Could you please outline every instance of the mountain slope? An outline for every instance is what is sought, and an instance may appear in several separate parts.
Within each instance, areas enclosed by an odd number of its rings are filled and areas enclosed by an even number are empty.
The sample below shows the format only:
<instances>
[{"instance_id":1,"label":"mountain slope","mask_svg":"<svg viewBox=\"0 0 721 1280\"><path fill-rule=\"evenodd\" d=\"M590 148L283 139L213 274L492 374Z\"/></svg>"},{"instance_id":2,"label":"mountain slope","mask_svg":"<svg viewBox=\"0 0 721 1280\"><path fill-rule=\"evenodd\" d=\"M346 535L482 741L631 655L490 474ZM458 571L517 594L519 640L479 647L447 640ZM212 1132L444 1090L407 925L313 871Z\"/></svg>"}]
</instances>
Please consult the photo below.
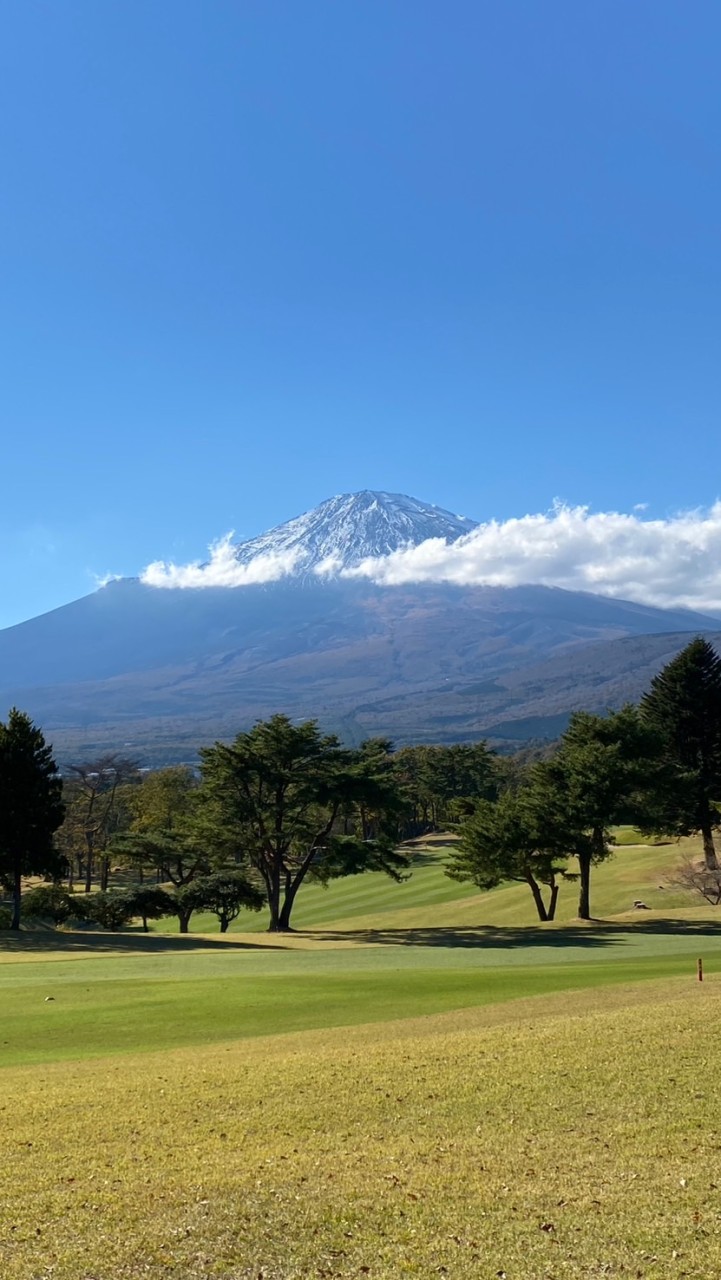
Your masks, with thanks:
<instances>
[{"instance_id":1,"label":"mountain slope","mask_svg":"<svg viewBox=\"0 0 721 1280\"><path fill-rule=\"evenodd\" d=\"M430 538L443 538L452 541L476 527L475 521L405 495L365 490L357 493L339 495L323 502L318 507L234 548L235 558L242 564L248 564L258 557L269 555L294 557L292 564L294 573L307 573L313 570L330 571L352 568L367 558L384 556L406 545L417 545Z\"/></svg>"},{"instance_id":2,"label":"mountain slope","mask_svg":"<svg viewBox=\"0 0 721 1280\"><path fill-rule=\"evenodd\" d=\"M299 571L267 585L161 589L130 579L113 582L89 596L0 633L0 709L16 702L43 724L66 756L133 739L147 759L190 758L202 742L233 734L256 718L280 710L315 717L350 741L381 732L401 741L444 741L490 734L499 741L552 735L574 705L604 709L640 692L639 679L680 648L690 632L716 633L719 621L681 610L661 610L587 594L537 586L511 588L434 585L378 586L369 581L313 571L331 556L343 565L430 536L461 537L470 521L396 494L345 495L237 549L248 557L297 550Z\"/></svg>"}]
</instances>

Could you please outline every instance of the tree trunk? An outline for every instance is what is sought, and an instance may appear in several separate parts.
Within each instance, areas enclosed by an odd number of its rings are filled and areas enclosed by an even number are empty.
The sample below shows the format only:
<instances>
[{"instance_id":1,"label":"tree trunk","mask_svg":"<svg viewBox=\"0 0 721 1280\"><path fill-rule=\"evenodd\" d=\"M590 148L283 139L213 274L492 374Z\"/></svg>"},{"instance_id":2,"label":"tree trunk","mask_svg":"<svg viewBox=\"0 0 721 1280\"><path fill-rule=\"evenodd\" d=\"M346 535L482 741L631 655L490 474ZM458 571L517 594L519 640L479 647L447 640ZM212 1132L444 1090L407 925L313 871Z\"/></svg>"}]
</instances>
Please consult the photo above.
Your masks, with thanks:
<instances>
[{"instance_id":1,"label":"tree trunk","mask_svg":"<svg viewBox=\"0 0 721 1280\"><path fill-rule=\"evenodd\" d=\"M101 874L100 887L103 892L107 891L109 882L110 861L108 856L104 856L101 863Z\"/></svg>"},{"instance_id":2,"label":"tree trunk","mask_svg":"<svg viewBox=\"0 0 721 1280\"><path fill-rule=\"evenodd\" d=\"M19 930L20 926L21 902L21 876L19 864L14 867L13 882L13 895L12 918L10 928L13 930Z\"/></svg>"},{"instance_id":3,"label":"tree trunk","mask_svg":"<svg viewBox=\"0 0 721 1280\"><path fill-rule=\"evenodd\" d=\"M712 871L718 870L719 866L715 848L712 828L710 823L707 819L702 826L701 830L703 842L703 849L705 866L707 870Z\"/></svg>"},{"instance_id":4,"label":"tree trunk","mask_svg":"<svg viewBox=\"0 0 721 1280\"><path fill-rule=\"evenodd\" d=\"M189 934L189 923L192 913L192 909L188 911L178 911L179 925L179 932L182 934Z\"/></svg>"},{"instance_id":5,"label":"tree trunk","mask_svg":"<svg viewBox=\"0 0 721 1280\"><path fill-rule=\"evenodd\" d=\"M538 915L540 920L544 922L548 920L548 915L544 904L540 887L534 876L530 871L526 871L526 879L531 889Z\"/></svg>"},{"instance_id":6,"label":"tree trunk","mask_svg":"<svg viewBox=\"0 0 721 1280\"><path fill-rule=\"evenodd\" d=\"M549 921L553 921L555 919L555 915L559 891L559 886L554 880L550 887L551 890L547 917Z\"/></svg>"},{"instance_id":7,"label":"tree trunk","mask_svg":"<svg viewBox=\"0 0 721 1280\"><path fill-rule=\"evenodd\" d=\"M262 872L265 883L270 914L270 918L268 926L268 932L274 932L283 931L280 923L281 905L280 867L275 866L269 867L262 868Z\"/></svg>"},{"instance_id":8,"label":"tree trunk","mask_svg":"<svg viewBox=\"0 0 721 1280\"><path fill-rule=\"evenodd\" d=\"M143 932L147 933L149 932L147 918L144 914L141 918L142 922Z\"/></svg>"},{"instance_id":9,"label":"tree trunk","mask_svg":"<svg viewBox=\"0 0 721 1280\"><path fill-rule=\"evenodd\" d=\"M290 922L290 918L295 896L296 890L293 890L285 895L278 919L278 921L275 932L293 932Z\"/></svg>"},{"instance_id":10,"label":"tree trunk","mask_svg":"<svg viewBox=\"0 0 721 1280\"><path fill-rule=\"evenodd\" d=\"M271 922L269 926L269 931L276 932L294 932L290 923L291 914L297 893L306 872L302 870L293 881L287 876L282 903L279 902L277 912L274 917L271 909Z\"/></svg>"},{"instance_id":11,"label":"tree trunk","mask_svg":"<svg viewBox=\"0 0 721 1280\"><path fill-rule=\"evenodd\" d=\"M88 849L86 859L85 883L84 888L85 893L90 893L92 890L93 864L93 855L91 849Z\"/></svg>"},{"instance_id":12,"label":"tree trunk","mask_svg":"<svg viewBox=\"0 0 721 1280\"><path fill-rule=\"evenodd\" d=\"M222 916L219 918L220 922L220 933L223 934L227 933L229 925L229 918Z\"/></svg>"},{"instance_id":13,"label":"tree trunk","mask_svg":"<svg viewBox=\"0 0 721 1280\"><path fill-rule=\"evenodd\" d=\"M590 881L591 859L590 851L582 854L578 853L578 857L580 876L580 887L578 915L580 919L586 920L590 920Z\"/></svg>"}]
</instances>

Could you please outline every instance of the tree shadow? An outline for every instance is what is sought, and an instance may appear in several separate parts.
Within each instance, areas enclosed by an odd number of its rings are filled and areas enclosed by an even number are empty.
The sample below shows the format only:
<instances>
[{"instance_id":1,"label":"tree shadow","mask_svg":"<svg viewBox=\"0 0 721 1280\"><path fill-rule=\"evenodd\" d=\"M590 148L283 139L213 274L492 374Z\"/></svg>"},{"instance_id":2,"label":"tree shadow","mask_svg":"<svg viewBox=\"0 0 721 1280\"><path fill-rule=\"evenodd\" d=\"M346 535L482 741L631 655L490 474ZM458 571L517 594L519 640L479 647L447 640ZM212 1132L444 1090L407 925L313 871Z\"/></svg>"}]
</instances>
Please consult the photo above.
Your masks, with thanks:
<instances>
[{"instance_id":1,"label":"tree shadow","mask_svg":"<svg viewBox=\"0 0 721 1280\"><path fill-rule=\"evenodd\" d=\"M88 955L113 953L142 954L178 953L200 951L239 951L285 950L282 944L263 942L254 943L236 938L231 934L215 938L197 934L160 934L136 932L99 933L87 931L74 933L47 929L27 931L23 930L11 937L7 932L0 933L0 961L3 955L59 953Z\"/></svg>"},{"instance_id":2,"label":"tree shadow","mask_svg":"<svg viewBox=\"0 0 721 1280\"><path fill-rule=\"evenodd\" d=\"M623 939L632 933L693 938L719 935L719 926L711 921L688 921L666 918L653 920L621 922L594 920L555 927L531 926L508 927L488 925L472 927L451 927L383 928L340 931L326 930L302 931L303 936L326 942L351 941L368 944L460 949L511 949L519 947L526 949L552 950L569 948L596 949L622 945Z\"/></svg>"}]
</instances>

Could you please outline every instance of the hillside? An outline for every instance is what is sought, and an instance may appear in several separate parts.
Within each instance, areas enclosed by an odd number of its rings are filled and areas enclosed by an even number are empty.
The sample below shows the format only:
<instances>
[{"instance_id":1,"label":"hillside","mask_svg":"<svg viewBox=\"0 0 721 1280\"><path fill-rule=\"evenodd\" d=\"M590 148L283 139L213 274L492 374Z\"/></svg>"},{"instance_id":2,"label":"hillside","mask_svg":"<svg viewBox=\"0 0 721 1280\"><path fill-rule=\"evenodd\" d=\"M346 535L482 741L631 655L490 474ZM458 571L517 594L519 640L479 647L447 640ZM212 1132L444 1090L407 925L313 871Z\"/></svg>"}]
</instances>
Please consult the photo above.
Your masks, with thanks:
<instances>
[{"instance_id":1,"label":"hillside","mask_svg":"<svg viewBox=\"0 0 721 1280\"><path fill-rule=\"evenodd\" d=\"M656 609L631 602L541 586L458 586L428 583L386 587L352 575L358 560L437 538L465 538L474 522L404 496L366 492L337 498L251 542L226 550L225 558L187 571L157 565L145 580L116 580L86 597L0 633L0 705L20 705L46 727L63 759L130 745L148 763L194 758L199 744L229 735L276 711L319 718L323 726L353 743L371 734L384 734L398 741L449 741L487 736L500 745L556 737L576 706L602 710L639 695L653 673L695 633L716 634L718 620L686 611ZM277 581L261 578L285 565Z\"/></svg>"}]
</instances>

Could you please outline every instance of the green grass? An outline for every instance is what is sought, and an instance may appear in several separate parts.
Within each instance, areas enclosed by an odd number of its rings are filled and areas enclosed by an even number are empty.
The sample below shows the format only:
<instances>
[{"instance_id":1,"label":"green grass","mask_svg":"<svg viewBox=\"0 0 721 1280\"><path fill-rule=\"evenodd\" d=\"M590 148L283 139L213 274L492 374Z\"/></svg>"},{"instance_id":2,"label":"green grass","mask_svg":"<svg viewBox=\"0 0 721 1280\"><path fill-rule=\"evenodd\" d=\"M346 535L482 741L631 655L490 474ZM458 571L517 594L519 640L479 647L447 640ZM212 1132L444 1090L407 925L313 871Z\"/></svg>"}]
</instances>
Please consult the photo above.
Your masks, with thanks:
<instances>
[{"instance_id":1,"label":"green grass","mask_svg":"<svg viewBox=\"0 0 721 1280\"><path fill-rule=\"evenodd\" d=\"M27 932L0 940L0 1108L0 1275L6 1280L341 1280L411 1276L521 1280L704 1280L721 1272L718 998L721 988L721 913L683 906L661 885L679 850L628 847L594 873L595 922L574 921L575 887L564 887L560 922L539 927L525 886L512 885L484 895L444 877L441 851L431 850L405 885L374 876L307 891L298 921L307 931L284 939L257 932L201 935ZM698 955L704 957L706 982L695 981ZM628 911L635 897L648 901L648 912Z\"/></svg>"},{"instance_id":2,"label":"green grass","mask_svg":"<svg viewBox=\"0 0 721 1280\"><path fill-rule=\"evenodd\" d=\"M290 1280L450 1276L458 1280L601 1280L708 1280L721 1271L721 1213L719 1209L718 982L669 981L540 998L418 1019L85 1062L79 1071L64 1063L6 1070L2 1078L6 1123L0 1131L0 1274L7 1280Z\"/></svg>"},{"instance_id":3,"label":"green grass","mask_svg":"<svg viewBox=\"0 0 721 1280\"><path fill-rule=\"evenodd\" d=\"M712 971L721 963L721 931L711 908L610 914L641 895L650 903L673 900L668 890L652 888L678 855L675 849L626 848L594 873L594 903L610 916L590 924L567 919L575 901L575 886L567 886L560 922L539 927L526 886L508 885L485 895L455 884L443 875L443 849L423 853L412 879L401 886L374 875L335 885L327 891L309 885L305 917L320 914L322 901L331 903L327 924L284 939L259 933L181 937L162 933L67 934L50 931L5 936L0 946L0 1065L90 1057L110 1053L162 1049L315 1028L360 1024L511 1000L524 996L693 973L698 954ZM348 911L351 902L357 914L333 919L333 913Z\"/></svg>"},{"instance_id":4,"label":"green grass","mask_svg":"<svg viewBox=\"0 0 721 1280\"><path fill-rule=\"evenodd\" d=\"M572 926L397 929L391 925L358 935L369 945L348 946L343 935L331 934L278 942L142 936L100 936L98 954L89 935L56 937L25 935L12 943L0 968L0 1065L84 1058L107 1054L146 1051L309 1029L375 1022L513 1000L530 995L601 987L631 981L695 973L696 956L703 955L708 973L721 968L721 931L701 913L674 920L653 917L635 921ZM125 943L125 952L110 950Z\"/></svg>"},{"instance_id":5,"label":"green grass","mask_svg":"<svg viewBox=\"0 0 721 1280\"><path fill-rule=\"evenodd\" d=\"M349 929L373 926L373 921L393 915L398 924L415 927L440 923L449 925L478 924L533 925L537 919L530 892L525 884L508 884L485 894L472 885L455 882L444 873L447 846L435 839L416 854L410 878L398 885L380 872L334 881L327 887L308 882L300 891L294 911L293 924L302 931L323 928ZM619 828L616 835L620 843L610 860L593 870L592 906L595 915L602 918L628 911L636 898L645 901L650 908L664 911L689 904L686 897L661 885L680 860L680 847L674 843L653 846L627 847L628 836L638 837L634 828ZM559 921L571 921L577 914L578 889L574 881L561 885L557 914ZM231 928L234 933L259 933L267 928L267 913L243 912ZM192 932L214 932L218 927L215 916L199 913L191 919ZM176 932L178 923L169 919L152 926L155 932ZM683 841L683 849L697 849L698 841Z\"/></svg>"}]
</instances>

